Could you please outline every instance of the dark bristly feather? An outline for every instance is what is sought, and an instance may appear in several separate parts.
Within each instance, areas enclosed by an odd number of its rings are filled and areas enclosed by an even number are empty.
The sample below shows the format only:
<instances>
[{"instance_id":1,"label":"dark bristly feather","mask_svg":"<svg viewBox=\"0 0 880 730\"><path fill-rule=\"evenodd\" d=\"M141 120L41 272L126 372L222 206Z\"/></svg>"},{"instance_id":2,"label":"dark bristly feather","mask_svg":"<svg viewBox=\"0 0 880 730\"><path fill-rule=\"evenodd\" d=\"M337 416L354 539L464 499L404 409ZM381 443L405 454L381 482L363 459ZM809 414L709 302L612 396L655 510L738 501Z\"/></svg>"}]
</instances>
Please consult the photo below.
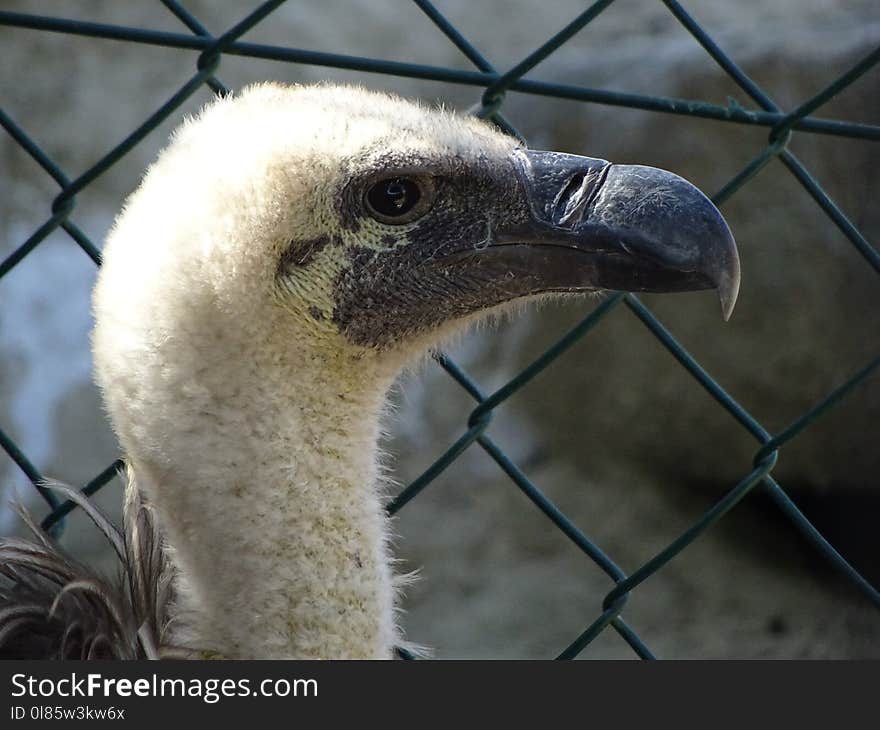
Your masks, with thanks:
<instances>
[{"instance_id":1,"label":"dark bristly feather","mask_svg":"<svg viewBox=\"0 0 880 730\"><path fill-rule=\"evenodd\" d=\"M32 539L0 538L0 659L155 659L171 655L179 657L188 653L166 644L173 600L173 571L149 506L144 503L129 472L124 507L124 531L120 532L86 496L64 485L48 484L83 509L115 549L121 565L118 575L110 579L72 557L39 528L23 508L19 512L31 535Z\"/></svg>"}]
</instances>

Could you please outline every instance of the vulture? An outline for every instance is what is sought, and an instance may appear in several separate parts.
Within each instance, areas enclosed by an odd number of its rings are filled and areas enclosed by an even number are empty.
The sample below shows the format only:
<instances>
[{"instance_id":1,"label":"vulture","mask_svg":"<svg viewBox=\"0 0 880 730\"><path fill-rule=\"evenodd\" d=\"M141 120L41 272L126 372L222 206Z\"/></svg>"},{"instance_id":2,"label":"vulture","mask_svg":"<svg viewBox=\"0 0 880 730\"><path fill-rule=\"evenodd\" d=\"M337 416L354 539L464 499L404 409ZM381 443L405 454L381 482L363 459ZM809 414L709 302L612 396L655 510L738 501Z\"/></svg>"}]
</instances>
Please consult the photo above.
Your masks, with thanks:
<instances>
[{"instance_id":1,"label":"vulture","mask_svg":"<svg viewBox=\"0 0 880 730\"><path fill-rule=\"evenodd\" d=\"M739 288L739 259L732 234L717 208L694 186L669 171L529 148L483 121L353 86L289 86L266 82L212 103L180 127L126 202L109 235L93 297L94 374L126 460L124 523L121 532L78 492L56 485L86 510L112 544L122 564L115 580L99 574L62 550L22 512L34 535L0 541L0 656L8 658L392 658L405 643L397 619L397 593L378 447L387 393L398 374L467 326L528 300L609 290L667 292L717 288L725 320L730 315Z\"/></svg>"}]
</instances>

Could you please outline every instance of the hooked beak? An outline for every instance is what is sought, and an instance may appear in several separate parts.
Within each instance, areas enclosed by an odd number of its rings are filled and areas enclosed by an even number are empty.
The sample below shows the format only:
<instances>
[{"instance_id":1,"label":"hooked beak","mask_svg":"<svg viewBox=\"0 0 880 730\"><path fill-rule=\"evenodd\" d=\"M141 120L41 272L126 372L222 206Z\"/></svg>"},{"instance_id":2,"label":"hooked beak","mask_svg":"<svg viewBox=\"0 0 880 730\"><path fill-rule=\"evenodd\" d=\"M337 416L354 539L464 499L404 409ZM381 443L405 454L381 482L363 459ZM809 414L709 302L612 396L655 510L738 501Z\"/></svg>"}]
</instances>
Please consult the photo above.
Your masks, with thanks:
<instances>
[{"instance_id":1,"label":"hooked beak","mask_svg":"<svg viewBox=\"0 0 880 730\"><path fill-rule=\"evenodd\" d=\"M516 172L530 211L529 219L511 224L499 224L488 247L494 256L500 256L513 274L532 279L537 291L579 291L590 289L656 292L671 292L717 288L725 321L730 317L737 297L740 280L739 258L733 237L718 209L701 191L677 175L653 167L612 164L603 160L552 152L522 150L514 153Z\"/></svg>"}]
</instances>

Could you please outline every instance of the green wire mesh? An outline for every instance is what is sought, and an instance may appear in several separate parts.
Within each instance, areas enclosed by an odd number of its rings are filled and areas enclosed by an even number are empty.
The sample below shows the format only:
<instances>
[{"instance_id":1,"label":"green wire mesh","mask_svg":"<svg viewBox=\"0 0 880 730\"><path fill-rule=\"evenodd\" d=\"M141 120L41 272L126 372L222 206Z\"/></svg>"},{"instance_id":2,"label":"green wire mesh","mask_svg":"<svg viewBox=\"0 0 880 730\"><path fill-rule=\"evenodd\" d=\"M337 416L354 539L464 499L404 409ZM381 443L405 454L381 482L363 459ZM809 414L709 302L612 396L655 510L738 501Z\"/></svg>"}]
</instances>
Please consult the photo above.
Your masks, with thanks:
<instances>
[{"instance_id":1,"label":"green wire mesh","mask_svg":"<svg viewBox=\"0 0 880 730\"><path fill-rule=\"evenodd\" d=\"M612 584L594 621L559 654L559 658L573 658L610 625L641 658L654 658L650 650L619 614L633 591L711 527L756 488L761 487L814 548L880 609L880 593L836 551L794 504L772 475L780 449L880 368L880 357L874 358L804 414L775 434L770 433L713 379L635 295L619 293L607 298L549 349L499 389L488 395L451 358L436 354L437 364L473 398L476 404L459 439L389 503L388 512L395 515L426 488L471 445L477 443L541 512L608 576ZM486 433L495 409L588 333L599 322L621 306L629 310L694 378L757 442L752 470L675 540L628 576L539 490ZM514 67L501 73L427 0L413 1L477 69L472 71L243 42L240 38L285 1L269 0L217 38L176 0L160 1L191 33L177 33L0 11L0 25L198 51L195 74L162 106L100 160L73 180L0 107L0 125L60 186L48 219L0 264L0 280L56 229L61 227L96 265L100 265L100 250L72 220L77 194L114 165L205 84L219 96L229 91L215 75L224 54L446 82L483 88L481 99L470 112L490 120L509 133L520 136L501 112L507 91L769 128L767 145L712 198L720 206L775 158L780 161L872 268L880 274L880 254L829 197L818 182L787 147L795 131L880 141L880 126L813 117L813 112L880 62L879 47L822 90L787 113L736 65L676 0L662 0L663 4L758 108L748 110L731 101L726 108L706 102L610 91L522 78L610 6L614 0L598 0ZM71 501L61 502L43 485L43 475L9 436L0 429L0 445L24 473L51 509L41 525L59 535L66 515L76 507ZM113 479L123 464L117 460L81 488L85 494L93 494Z\"/></svg>"}]
</instances>

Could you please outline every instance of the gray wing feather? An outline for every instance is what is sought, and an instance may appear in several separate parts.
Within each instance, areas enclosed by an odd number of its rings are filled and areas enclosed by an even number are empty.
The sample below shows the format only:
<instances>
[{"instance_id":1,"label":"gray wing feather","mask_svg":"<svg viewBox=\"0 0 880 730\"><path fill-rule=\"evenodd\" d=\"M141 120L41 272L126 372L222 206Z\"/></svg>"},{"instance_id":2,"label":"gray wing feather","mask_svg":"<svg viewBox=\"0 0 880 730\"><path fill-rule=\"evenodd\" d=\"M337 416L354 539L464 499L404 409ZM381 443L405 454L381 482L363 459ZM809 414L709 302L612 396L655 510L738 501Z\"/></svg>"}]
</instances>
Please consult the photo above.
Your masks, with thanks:
<instances>
[{"instance_id":1,"label":"gray wing feather","mask_svg":"<svg viewBox=\"0 0 880 730\"><path fill-rule=\"evenodd\" d=\"M67 553L40 528L22 508L19 512L31 535L30 539L0 538L0 659L155 659L166 655L181 656L181 651L168 643L174 598L174 571L165 551L162 538L149 507L142 499L129 471L124 508L124 528L122 532L84 495L64 485L48 484L82 508L113 547L120 561L120 573L113 579L104 576Z\"/></svg>"}]
</instances>

